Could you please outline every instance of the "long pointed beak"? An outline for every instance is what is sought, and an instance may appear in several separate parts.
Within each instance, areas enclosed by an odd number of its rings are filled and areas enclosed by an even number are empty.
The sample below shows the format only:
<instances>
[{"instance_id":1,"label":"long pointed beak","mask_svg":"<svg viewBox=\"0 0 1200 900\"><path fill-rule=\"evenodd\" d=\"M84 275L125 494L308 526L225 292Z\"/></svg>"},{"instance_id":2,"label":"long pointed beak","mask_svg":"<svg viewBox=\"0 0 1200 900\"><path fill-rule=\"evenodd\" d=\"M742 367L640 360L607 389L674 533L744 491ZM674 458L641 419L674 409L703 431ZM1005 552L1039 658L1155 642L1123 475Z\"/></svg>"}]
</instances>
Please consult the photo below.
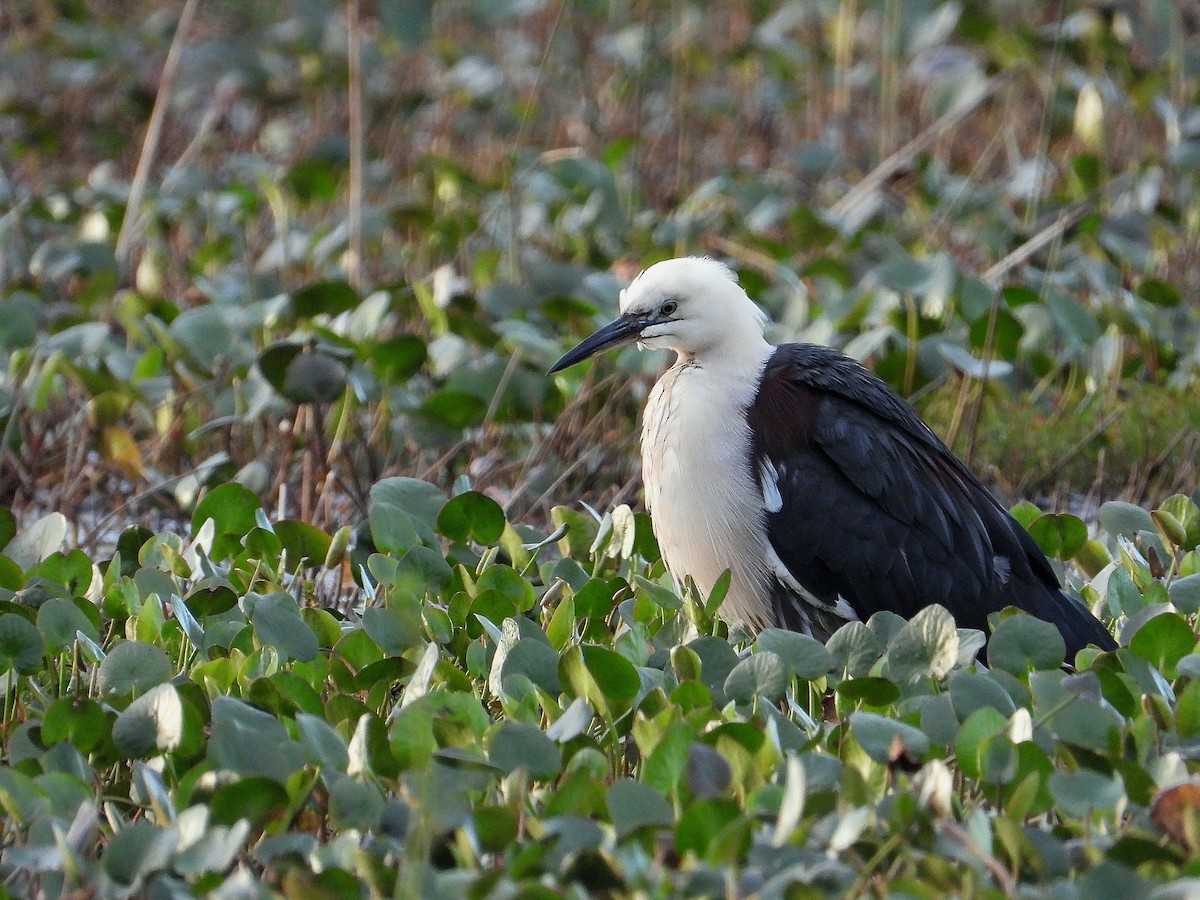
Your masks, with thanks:
<instances>
[{"instance_id":1,"label":"long pointed beak","mask_svg":"<svg viewBox=\"0 0 1200 900\"><path fill-rule=\"evenodd\" d=\"M623 315L586 338L561 358L549 369L548 374L553 374L577 363L585 360L602 351L634 341L640 336L641 332L649 323L645 317L639 317Z\"/></svg>"}]
</instances>

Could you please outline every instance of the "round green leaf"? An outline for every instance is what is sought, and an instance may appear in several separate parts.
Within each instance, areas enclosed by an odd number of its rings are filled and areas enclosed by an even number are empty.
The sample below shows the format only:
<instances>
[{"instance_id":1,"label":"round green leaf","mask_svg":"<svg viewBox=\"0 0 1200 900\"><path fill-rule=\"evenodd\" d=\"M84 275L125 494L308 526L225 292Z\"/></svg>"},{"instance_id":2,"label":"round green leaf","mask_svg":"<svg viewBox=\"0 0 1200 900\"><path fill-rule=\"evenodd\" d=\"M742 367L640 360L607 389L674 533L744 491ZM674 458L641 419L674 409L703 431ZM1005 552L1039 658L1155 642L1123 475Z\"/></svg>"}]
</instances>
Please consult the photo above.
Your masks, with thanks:
<instances>
[{"instance_id":1,"label":"round green leaf","mask_svg":"<svg viewBox=\"0 0 1200 900\"><path fill-rule=\"evenodd\" d=\"M256 513L261 507L258 497L239 483L227 483L214 488L196 505L192 518L192 530L195 534L207 519L213 518L217 534L231 535L240 539L256 527Z\"/></svg>"},{"instance_id":2,"label":"round green leaf","mask_svg":"<svg viewBox=\"0 0 1200 900\"><path fill-rule=\"evenodd\" d=\"M1029 529L1030 533L1046 555L1054 558L1066 560L1073 558L1083 547L1087 540L1087 526L1077 517L1067 514L1044 515L1033 522Z\"/></svg>"},{"instance_id":3,"label":"round green leaf","mask_svg":"<svg viewBox=\"0 0 1200 900\"><path fill-rule=\"evenodd\" d=\"M533 778L549 778L558 774L562 767L562 749L542 731L531 725L509 721L504 723L493 733L490 745L489 761L506 774L523 767Z\"/></svg>"},{"instance_id":4,"label":"round green leaf","mask_svg":"<svg viewBox=\"0 0 1200 900\"><path fill-rule=\"evenodd\" d=\"M1168 679L1173 678L1176 664L1196 647L1197 640L1196 635L1183 617L1177 613L1165 612L1152 618L1139 627L1129 642L1130 649L1156 667Z\"/></svg>"},{"instance_id":5,"label":"round green leaf","mask_svg":"<svg viewBox=\"0 0 1200 900\"><path fill-rule=\"evenodd\" d=\"M40 666L45 649L43 640L36 627L25 618L12 612L0 616L0 673L11 671L24 675L33 674Z\"/></svg>"},{"instance_id":6,"label":"round green leaf","mask_svg":"<svg viewBox=\"0 0 1200 900\"><path fill-rule=\"evenodd\" d=\"M324 281L307 285L294 293L291 299L291 305L297 316L310 317L322 314L333 316L355 308L358 304L360 299L358 294L350 284L344 281Z\"/></svg>"},{"instance_id":7,"label":"round green leaf","mask_svg":"<svg viewBox=\"0 0 1200 900\"><path fill-rule=\"evenodd\" d=\"M310 524L297 520L283 520L274 524L274 531L288 557L289 568L293 568L302 560L307 560L307 567L312 568L322 565L330 549L332 538L328 533Z\"/></svg>"},{"instance_id":8,"label":"round green leaf","mask_svg":"<svg viewBox=\"0 0 1200 900\"><path fill-rule=\"evenodd\" d=\"M39 607L37 617L37 627L51 652L60 650L71 645L75 639L76 631L80 631L93 641L99 641L98 631L93 622L71 601L56 597L52 597Z\"/></svg>"},{"instance_id":9,"label":"round green leaf","mask_svg":"<svg viewBox=\"0 0 1200 900\"><path fill-rule=\"evenodd\" d=\"M113 726L112 736L114 745L122 757L129 759L143 757L153 750L170 751L178 747L182 739L184 724L183 704L174 686L168 683L156 686L138 698L119 714Z\"/></svg>"},{"instance_id":10,"label":"round green leaf","mask_svg":"<svg viewBox=\"0 0 1200 900\"><path fill-rule=\"evenodd\" d=\"M165 652L158 646L139 641L129 640L117 644L101 662L98 675L98 685L102 696L124 697L144 694L155 686L171 680L175 674L173 665Z\"/></svg>"},{"instance_id":11,"label":"round green leaf","mask_svg":"<svg viewBox=\"0 0 1200 900\"><path fill-rule=\"evenodd\" d=\"M811 636L781 629L767 629L760 633L756 640L756 649L769 651L777 655L790 670L792 675L806 681L811 681L827 675L833 671L835 664L833 657L822 643Z\"/></svg>"},{"instance_id":12,"label":"round green leaf","mask_svg":"<svg viewBox=\"0 0 1200 900\"><path fill-rule=\"evenodd\" d=\"M939 605L932 605L921 609L894 637L887 648L886 663L887 675L901 684L925 677L942 678L953 668L958 659L960 640L954 620L948 611Z\"/></svg>"},{"instance_id":13,"label":"round green leaf","mask_svg":"<svg viewBox=\"0 0 1200 900\"><path fill-rule=\"evenodd\" d=\"M851 732L869 756L877 762L888 764L898 750L910 753L920 759L930 750L930 740L920 729L894 719L868 712L856 711L849 718Z\"/></svg>"},{"instance_id":14,"label":"round green leaf","mask_svg":"<svg viewBox=\"0 0 1200 900\"><path fill-rule=\"evenodd\" d=\"M674 820L671 804L662 794L643 783L624 778L614 782L607 792L607 802L610 818L621 839L643 827L654 826L670 826Z\"/></svg>"},{"instance_id":15,"label":"round green leaf","mask_svg":"<svg viewBox=\"0 0 1200 900\"><path fill-rule=\"evenodd\" d=\"M256 636L263 645L273 647L285 656L303 662L312 660L320 650L317 636L304 620L295 601L289 594L278 592L258 598L250 620Z\"/></svg>"},{"instance_id":16,"label":"round green leaf","mask_svg":"<svg viewBox=\"0 0 1200 900\"><path fill-rule=\"evenodd\" d=\"M398 384L418 373L424 364L428 355L425 343L417 335L401 335L379 344L371 352L370 359L380 380L385 383Z\"/></svg>"},{"instance_id":17,"label":"round green leaf","mask_svg":"<svg viewBox=\"0 0 1200 900\"><path fill-rule=\"evenodd\" d=\"M247 819L254 827L261 827L288 808L288 795L282 784L269 777L243 777L234 782L221 785L213 794L209 804L211 821L215 824L233 827L239 819Z\"/></svg>"},{"instance_id":18,"label":"round green leaf","mask_svg":"<svg viewBox=\"0 0 1200 900\"><path fill-rule=\"evenodd\" d=\"M335 778L329 792L329 813L333 826L340 829L355 829L361 832L367 832L377 827L383 809L384 799L378 787L372 782L362 781L345 776Z\"/></svg>"},{"instance_id":19,"label":"round green leaf","mask_svg":"<svg viewBox=\"0 0 1200 900\"><path fill-rule=\"evenodd\" d=\"M477 491L467 491L452 498L442 509L438 517L438 530L450 540L464 542L472 538L479 543L489 545L498 541L505 527L505 518L503 510L495 500Z\"/></svg>"},{"instance_id":20,"label":"round green leaf","mask_svg":"<svg viewBox=\"0 0 1200 900\"><path fill-rule=\"evenodd\" d=\"M136 821L126 825L116 832L109 841L102 858L102 865L107 875L120 885L133 885L149 875L166 867L179 840L179 832L174 829L167 830L161 829L146 821Z\"/></svg>"},{"instance_id":21,"label":"round green leaf","mask_svg":"<svg viewBox=\"0 0 1200 900\"><path fill-rule=\"evenodd\" d=\"M1022 677L1030 670L1047 670L1060 668L1065 660L1066 650L1064 639L1056 626L1025 614L1014 614L1006 617L999 623L989 641L987 653L989 665Z\"/></svg>"},{"instance_id":22,"label":"round green leaf","mask_svg":"<svg viewBox=\"0 0 1200 900\"><path fill-rule=\"evenodd\" d=\"M789 673L781 658L773 652L764 650L752 654L738 662L726 678L724 685L725 694L728 699L740 702L749 702L760 695L771 701L779 700L785 694L789 678Z\"/></svg>"}]
</instances>

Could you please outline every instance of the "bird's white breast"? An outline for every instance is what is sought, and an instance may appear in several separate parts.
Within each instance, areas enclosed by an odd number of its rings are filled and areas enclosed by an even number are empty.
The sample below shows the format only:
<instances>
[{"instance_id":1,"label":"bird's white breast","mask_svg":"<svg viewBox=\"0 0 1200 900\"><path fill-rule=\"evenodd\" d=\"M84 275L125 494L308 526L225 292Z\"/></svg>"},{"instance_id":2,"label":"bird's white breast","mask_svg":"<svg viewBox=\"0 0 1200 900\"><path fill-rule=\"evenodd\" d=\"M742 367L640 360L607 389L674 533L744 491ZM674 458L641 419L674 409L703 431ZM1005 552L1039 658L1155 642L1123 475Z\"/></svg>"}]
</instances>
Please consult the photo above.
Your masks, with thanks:
<instances>
[{"instance_id":1,"label":"bird's white breast","mask_svg":"<svg viewBox=\"0 0 1200 900\"><path fill-rule=\"evenodd\" d=\"M764 544L766 537L762 494L754 482L749 467L751 438L745 415L758 387L758 372L746 376L690 364L678 364L666 372L653 389L645 413L642 438L643 473L647 503L665 563L678 581L689 575L706 596L725 569L732 569L732 580L721 613L758 629L772 624L767 600Z\"/></svg>"}]
</instances>

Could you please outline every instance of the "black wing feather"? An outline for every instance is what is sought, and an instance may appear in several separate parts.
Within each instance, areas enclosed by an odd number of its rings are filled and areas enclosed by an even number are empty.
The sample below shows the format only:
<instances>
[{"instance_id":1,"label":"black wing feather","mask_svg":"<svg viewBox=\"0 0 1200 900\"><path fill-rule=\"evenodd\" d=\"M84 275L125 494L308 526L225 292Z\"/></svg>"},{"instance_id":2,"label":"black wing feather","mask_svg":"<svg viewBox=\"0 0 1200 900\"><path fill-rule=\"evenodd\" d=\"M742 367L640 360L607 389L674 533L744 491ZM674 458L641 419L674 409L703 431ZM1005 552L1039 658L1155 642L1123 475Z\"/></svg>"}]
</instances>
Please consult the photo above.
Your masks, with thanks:
<instances>
[{"instance_id":1,"label":"black wing feather","mask_svg":"<svg viewBox=\"0 0 1200 900\"><path fill-rule=\"evenodd\" d=\"M757 396L747 413L753 436L751 470L760 479L764 460L776 471L783 507L766 517L770 542L792 577L820 602L830 608L843 598L862 620L885 608L906 617L935 602L947 608L961 626L985 630L988 614L1011 604L1060 627L1071 656L1089 642L1110 650L1116 646L1109 632L1080 604L1061 592L1051 565L1030 536L897 394L856 362L828 348L797 343L778 347L767 363ZM785 605L776 597L776 608L792 626Z\"/></svg>"}]
</instances>

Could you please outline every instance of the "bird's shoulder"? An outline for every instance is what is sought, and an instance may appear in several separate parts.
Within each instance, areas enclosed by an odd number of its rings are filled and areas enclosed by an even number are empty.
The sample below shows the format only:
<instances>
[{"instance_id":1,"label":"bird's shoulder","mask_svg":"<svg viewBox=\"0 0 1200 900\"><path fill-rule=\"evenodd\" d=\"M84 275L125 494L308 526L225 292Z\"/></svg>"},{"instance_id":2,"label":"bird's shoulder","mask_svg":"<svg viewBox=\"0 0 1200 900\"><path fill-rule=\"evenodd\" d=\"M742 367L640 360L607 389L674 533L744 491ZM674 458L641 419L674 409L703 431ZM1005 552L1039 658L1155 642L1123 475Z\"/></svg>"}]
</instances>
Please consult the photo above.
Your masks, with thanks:
<instances>
[{"instance_id":1,"label":"bird's shoulder","mask_svg":"<svg viewBox=\"0 0 1200 900\"><path fill-rule=\"evenodd\" d=\"M858 410L897 429L919 443L940 449L942 443L905 401L887 384L855 360L832 348L805 343L779 345L769 357L763 370L756 395L747 414L751 423L795 446L811 438L822 422L828 424L829 412L837 410Z\"/></svg>"}]
</instances>

